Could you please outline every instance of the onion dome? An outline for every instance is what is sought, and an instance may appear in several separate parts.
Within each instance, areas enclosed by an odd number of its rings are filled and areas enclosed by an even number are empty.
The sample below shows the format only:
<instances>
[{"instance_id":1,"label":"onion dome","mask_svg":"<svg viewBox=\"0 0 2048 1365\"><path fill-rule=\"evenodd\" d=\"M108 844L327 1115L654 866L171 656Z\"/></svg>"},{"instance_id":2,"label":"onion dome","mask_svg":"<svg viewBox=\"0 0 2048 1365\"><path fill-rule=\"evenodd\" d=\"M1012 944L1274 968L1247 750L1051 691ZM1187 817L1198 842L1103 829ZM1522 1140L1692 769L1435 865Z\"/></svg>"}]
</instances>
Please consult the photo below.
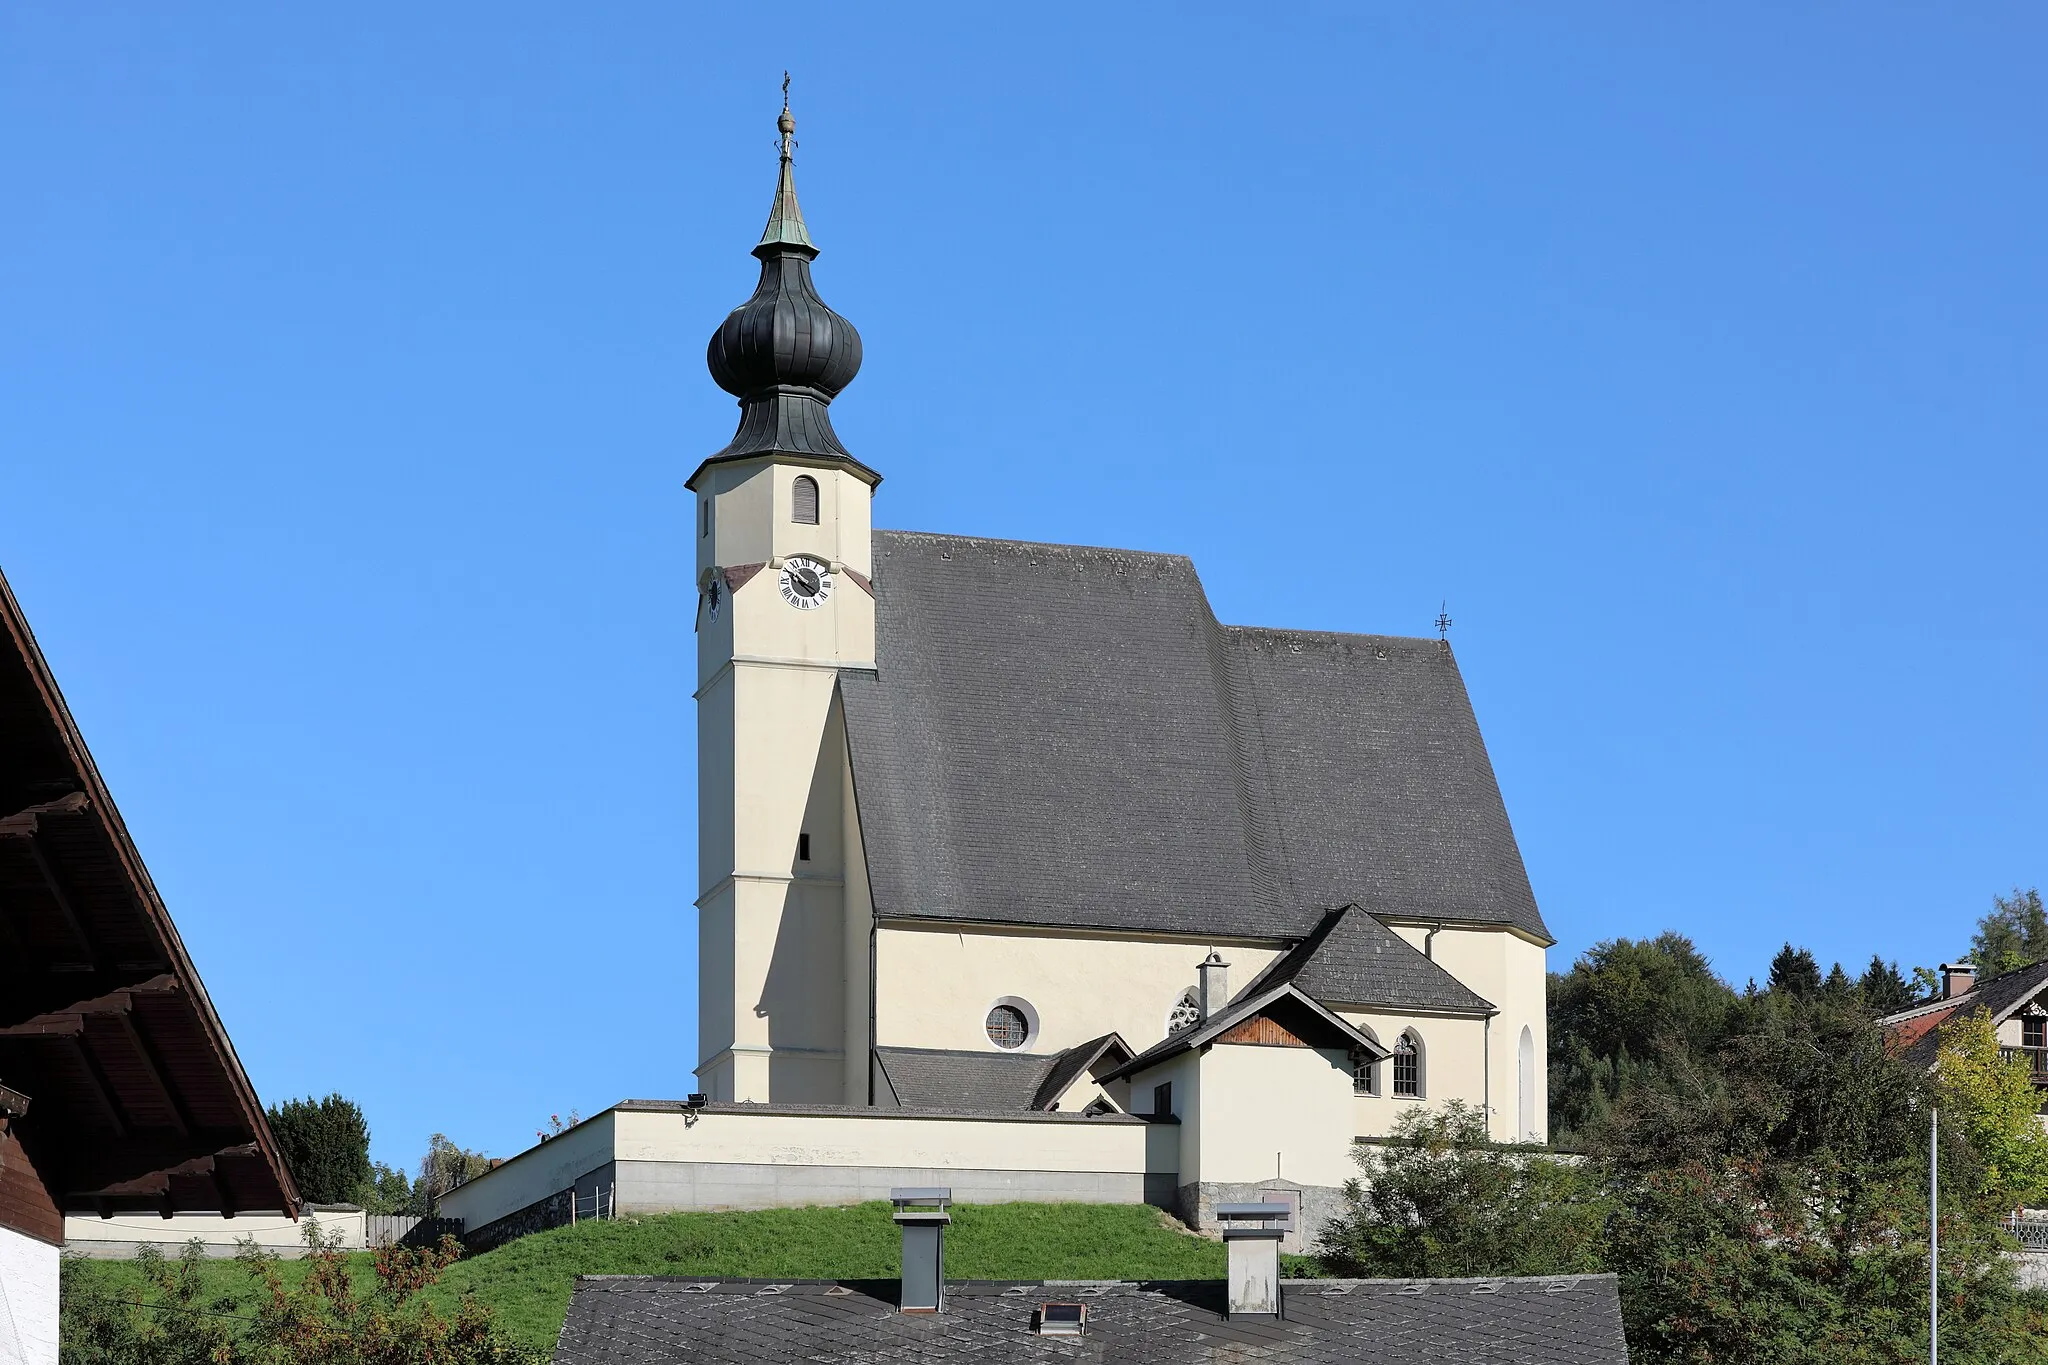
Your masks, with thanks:
<instances>
[{"instance_id":1,"label":"onion dome","mask_svg":"<svg viewBox=\"0 0 2048 1365\"><path fill-rule=\"evenodd\" d=\"M708 343L707 364L715 382L738 398L742 416L734 440L705 463L769 456L848 469L873 484L880 477L854 459L840 442L829 419L828 404L858 373L863 351L857 329L821 301L812 282L811 263L818 253L807 230L794 187L792 161L794 122L786 104L779 118L780 162L778 182L766 228L752 252L763 264L754 294L726 318Z\"/></svg>"}]
</instances>

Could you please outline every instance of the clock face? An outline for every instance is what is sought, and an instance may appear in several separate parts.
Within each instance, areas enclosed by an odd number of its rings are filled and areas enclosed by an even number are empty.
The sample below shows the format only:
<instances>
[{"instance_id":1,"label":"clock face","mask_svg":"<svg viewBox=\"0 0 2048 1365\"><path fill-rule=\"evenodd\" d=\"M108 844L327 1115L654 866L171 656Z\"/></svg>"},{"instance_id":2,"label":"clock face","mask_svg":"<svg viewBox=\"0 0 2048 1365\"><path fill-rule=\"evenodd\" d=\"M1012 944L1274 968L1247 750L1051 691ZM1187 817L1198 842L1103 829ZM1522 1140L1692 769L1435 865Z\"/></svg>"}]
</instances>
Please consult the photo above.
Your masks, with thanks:
<instances>
[{"instance_id":1,"label":"clock face","mask_svg":"<svg viewBox=\"0 0 2048 1365\"><path fill-rule=\"evenodd\" d=\"M723 583L715 576L707 581L705 596L710 618L715 621L719 618L723 597Z\"/></svg>"},{"instance_id":2,"label":"clock face","mask_svg":"<svg viewBox=\"0 0 2048 1365\"><path fill-rule=\"evenodd\" d=\"M779 590L786 603L800 610L812 610L824 604L831 596L834 586L834 577L826 563L806 556L796 556L786 561L779 575Z\"/></svg>"}]
</instances>

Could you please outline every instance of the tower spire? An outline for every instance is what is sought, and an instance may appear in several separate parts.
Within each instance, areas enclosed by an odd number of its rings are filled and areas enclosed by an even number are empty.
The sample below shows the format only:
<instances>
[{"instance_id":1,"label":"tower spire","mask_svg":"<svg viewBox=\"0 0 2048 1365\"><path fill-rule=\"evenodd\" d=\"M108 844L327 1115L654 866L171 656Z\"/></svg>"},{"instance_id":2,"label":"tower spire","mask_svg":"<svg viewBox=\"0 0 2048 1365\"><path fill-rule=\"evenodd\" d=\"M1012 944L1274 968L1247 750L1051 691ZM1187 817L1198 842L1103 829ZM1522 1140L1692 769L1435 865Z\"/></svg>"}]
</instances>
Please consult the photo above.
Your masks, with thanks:
<instances>
[{"instance_id":1,"label":"tower spire","mask_svg":"<svg viewBox=\"0 0 2048 1365\"><path fill-rule=\"evenodd\" d=\"M713 380L738 399L742 418L731 442L707 460L705 465L768 456L790 462L845 469L873 487L881 477L852 457L833 430L827 407L860 369L862 350L858 331L819 298L811 277L811 263L819 254L809 235L796 197L792 169L795 124L788 108L788 73L784 75L784 106L777 120L780 153L778 183L767 226L752 253L762 265L754 295L728 316L711 338L706 357Z\"/></svg>"},{"instance_id":2,"label":"tower spire","mask_svg":"<svg viewBox=\"0 0 2048 1365\"><path fill-rule=\"evenodd\" d=\"M793 156L795 123L789 108L789 73L785 70L782 83L783 105L778 121L780 160L778 182L767 224L756 249L757 255L764 247L791 246L816 250L807 230L798 201L793 179Z\"/></svg>"}]
</instances>

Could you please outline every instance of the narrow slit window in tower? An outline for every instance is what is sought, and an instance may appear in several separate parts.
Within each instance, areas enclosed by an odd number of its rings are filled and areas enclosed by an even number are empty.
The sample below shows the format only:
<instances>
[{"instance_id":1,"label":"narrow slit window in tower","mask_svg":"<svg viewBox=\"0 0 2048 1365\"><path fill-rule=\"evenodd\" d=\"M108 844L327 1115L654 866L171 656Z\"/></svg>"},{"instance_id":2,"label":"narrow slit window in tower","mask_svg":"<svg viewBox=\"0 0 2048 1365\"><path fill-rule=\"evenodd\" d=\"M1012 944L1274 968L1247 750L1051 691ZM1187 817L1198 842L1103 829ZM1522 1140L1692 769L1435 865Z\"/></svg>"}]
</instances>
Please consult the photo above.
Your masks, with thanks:
<instances>
[{"instance_id":1,"label":"narrow slit window in tower","mask_svg":"<svg viewBox=\"0 0 2048 1365\"><path fill-rule=\"evenodd\" d=\"M793 523L815 525L819 523L819 489L816 480L806 475L798 475L793 484Z\"/></svg>"},{"instance_id":2,"label":"narrow slit window in tower","mask_svg":"<svg viewBox=\"0 0 2048 1365\"><path fill-rule=\"evenodd\" d=\"M800 832L798 840L798 860L803 861L809 861L811 856L810 847L810 837L808 832Z\"/></svg>"}]
</instances>

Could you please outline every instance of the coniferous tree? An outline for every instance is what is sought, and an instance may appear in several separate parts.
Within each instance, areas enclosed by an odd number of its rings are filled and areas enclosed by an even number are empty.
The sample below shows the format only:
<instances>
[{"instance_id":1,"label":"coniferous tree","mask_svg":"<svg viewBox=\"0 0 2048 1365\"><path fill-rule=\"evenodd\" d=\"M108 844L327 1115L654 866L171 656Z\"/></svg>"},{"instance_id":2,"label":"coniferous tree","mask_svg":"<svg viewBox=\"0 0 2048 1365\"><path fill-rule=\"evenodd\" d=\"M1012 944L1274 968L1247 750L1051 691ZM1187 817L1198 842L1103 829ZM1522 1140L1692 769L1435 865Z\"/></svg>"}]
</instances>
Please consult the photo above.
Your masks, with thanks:
<instances>
[{"instance_id":1,"label":"coniferous tree","mask_svg":"<svg viewBox=\"0 0 2048 1365\"><path fill-rule=\"evenodd\" d=\"M1822 983L1820 970L1812 953L1804 948L1796 949L1787 941L1770 965L1769 990L1802 999L1815 995Z\"/></svg>"},{"instance_id":2,"label":"coniferous tree","mask_svg":"<svg viewBox=\"0 0 2048 1365\"><path fill-rule=\"evenodd\" d=\"M2010 896L1995 896L1992 912L1980 919L1972 947L1972 957L1981 976L1994 976L2048 959L2048 911L2038 888L2014 888Z\"/></svg>"},{"instance_id":3,"label":"coniferous tree","mask_svg":"<svg viewBox=\"0 0 2048 1365\"><path fill-rule=\"evenodd\" d=\"M322 1099L295 1099L270 1107L265 1113L287 1167L303 1198L312 1204L354 1203L372 1181L369 1129L360 1108L337 1092Z\"/></svg>"},{"instance_id":4,"label":"coniferous tree","mask_svg":"<svg viewBox=\"0 0 2048 1365\"><path fill-rule=\"evenodd\" d=\"M1904 1010L1917 1003L1918 997L1912 986L1901 973L1896 963L1886 963L1879 954L1874 956L1858 983L1866 1008L1875 1015L1883 1016Z\"/></svg>"}]
</instances>

